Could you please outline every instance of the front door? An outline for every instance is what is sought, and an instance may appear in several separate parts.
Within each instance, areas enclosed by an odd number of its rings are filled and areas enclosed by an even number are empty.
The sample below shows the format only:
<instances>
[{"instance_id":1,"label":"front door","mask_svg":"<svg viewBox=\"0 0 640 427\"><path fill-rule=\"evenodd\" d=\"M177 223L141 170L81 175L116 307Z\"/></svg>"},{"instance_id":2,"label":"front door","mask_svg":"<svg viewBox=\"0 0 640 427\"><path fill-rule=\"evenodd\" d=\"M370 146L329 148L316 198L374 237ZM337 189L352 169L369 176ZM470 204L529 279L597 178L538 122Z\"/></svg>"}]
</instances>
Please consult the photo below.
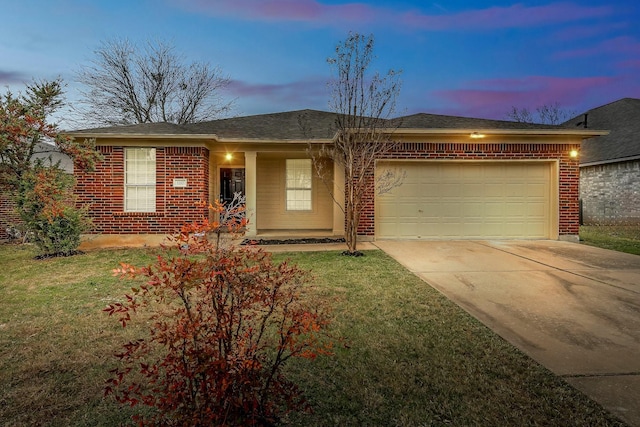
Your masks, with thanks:
<instances>
[{"instance_id":1,"label":"front door","mask_svg":"<svg viewBox=\"0 0 640 427\"><path fill-rule=\"evenodd\" d=\"M233 199L235 193L239 193L244 197L245 189L245 168L222 168L220 171L220 201L225 204L229 204Z\"/></svg>"}]
</instances>

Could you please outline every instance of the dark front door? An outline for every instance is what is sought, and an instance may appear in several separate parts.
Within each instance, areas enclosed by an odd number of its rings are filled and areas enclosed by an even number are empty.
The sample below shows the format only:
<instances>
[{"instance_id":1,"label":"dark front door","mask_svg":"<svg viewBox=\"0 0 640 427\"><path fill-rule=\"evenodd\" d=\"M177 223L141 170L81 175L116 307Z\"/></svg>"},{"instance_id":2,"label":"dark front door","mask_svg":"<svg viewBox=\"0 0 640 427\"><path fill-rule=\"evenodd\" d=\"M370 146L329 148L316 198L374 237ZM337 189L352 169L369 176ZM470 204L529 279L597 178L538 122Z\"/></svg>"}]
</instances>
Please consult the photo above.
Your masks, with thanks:
<instances>
[{"instance_id":1,"label":"dark front door","mask_svg":"<svg viewBox=\"0 0 640 427\"><path fill-rule=\"evenodd\" d=\"M244 196L245 190L245 168L222 168L220 171L220 201L226 204L230 203L233 199L235 193L239 193Z\"/></svg>"}]
</instances>

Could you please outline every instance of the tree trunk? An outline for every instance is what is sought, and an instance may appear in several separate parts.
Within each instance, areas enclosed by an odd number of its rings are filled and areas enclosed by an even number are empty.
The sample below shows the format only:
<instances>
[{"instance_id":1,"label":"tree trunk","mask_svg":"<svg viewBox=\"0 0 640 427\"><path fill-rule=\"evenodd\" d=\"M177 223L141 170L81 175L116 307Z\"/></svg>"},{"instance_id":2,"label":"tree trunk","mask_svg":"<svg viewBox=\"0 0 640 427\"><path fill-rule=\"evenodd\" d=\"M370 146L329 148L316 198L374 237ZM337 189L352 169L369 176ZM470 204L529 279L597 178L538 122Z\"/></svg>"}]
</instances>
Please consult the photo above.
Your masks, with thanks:
<instances>
[{"instance_id":1,"label":"tree trunk","mask_svg":"<svg viewBox=\"0 0 640 427\"><path fill-rule=\"evenodd\" d=\"M353 203L347 202L347 212L346 229L345 238L348 249L349 254L353 255L357 253L357 232L359 221L359 214L358 210L354 208Z\"/></svg>"}]
</instances>

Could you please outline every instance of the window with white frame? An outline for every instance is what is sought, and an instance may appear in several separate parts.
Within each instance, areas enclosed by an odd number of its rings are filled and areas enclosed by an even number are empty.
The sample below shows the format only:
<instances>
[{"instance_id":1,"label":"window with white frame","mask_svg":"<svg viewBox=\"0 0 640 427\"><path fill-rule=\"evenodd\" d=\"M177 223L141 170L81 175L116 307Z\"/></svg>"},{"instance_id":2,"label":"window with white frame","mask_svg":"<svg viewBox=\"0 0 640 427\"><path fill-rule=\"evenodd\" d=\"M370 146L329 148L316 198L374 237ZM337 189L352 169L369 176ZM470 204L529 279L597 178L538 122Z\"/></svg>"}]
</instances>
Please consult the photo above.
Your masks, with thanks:
<instances>
[{"instance_id":1,"label":"window with white frame","mask_svg":"<svg viewBox=\"0 0 640 427\"><path fill-rule=\"evenodd\" d=\"M291 210L304 211L312 209L312 164L311 159L286 159L286 209Z\"/></svg>"},{"instance_id":2,"label":"window with white frame","mask_svg":"<svg viewBox=\"0 0 640 427\"><path fill-rule=\"evenodd\" d=\"M156 202L156 152L155 148L125 148L125 205L124 210L127 212L155 212Z\"/></svg>"}]
</instances>

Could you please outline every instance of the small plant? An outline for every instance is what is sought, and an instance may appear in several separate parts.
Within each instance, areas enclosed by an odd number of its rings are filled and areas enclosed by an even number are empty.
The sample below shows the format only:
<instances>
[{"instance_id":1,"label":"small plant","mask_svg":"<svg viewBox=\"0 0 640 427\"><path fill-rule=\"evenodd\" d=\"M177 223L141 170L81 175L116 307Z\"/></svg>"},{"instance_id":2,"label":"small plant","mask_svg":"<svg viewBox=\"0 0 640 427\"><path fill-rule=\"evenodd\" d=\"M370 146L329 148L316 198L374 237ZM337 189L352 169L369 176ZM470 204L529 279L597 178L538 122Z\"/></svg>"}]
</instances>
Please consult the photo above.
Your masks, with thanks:
<instances>
[{"instance_id":1,"label":"small plant","mask_svg":"<svg viewBox=\"0 0 640 427\"><path fill-rule=\"evenodd\" d=\"M290 357L314 358L320 354L329 354L330 348L325 329L328 324L326 313L305 299L309 273L287 263L274 264L269 254L254 248L238 248L221 245L222 230L236 231L246 226L246 219L237 220L242 205L235 201L236 209L217 204L211 207L220 217L219 221L185 225L169 246L163 248L155 263L146 267L138 268L123 264L114 273L125 278L145 277L147 283L131 291L124 302L111 303L104 311L117 316L124 328L137 316L151 325L147 336L127 343L117 356L121 362L107 382L105 394L113 394L119 402L133 406L141 404L156 409L151 414L134 416L137 425L186 425L263 426L272 425L289 411L309 409L298 387L284 377L281 368Z\"/></svg>"}]
</instances>

